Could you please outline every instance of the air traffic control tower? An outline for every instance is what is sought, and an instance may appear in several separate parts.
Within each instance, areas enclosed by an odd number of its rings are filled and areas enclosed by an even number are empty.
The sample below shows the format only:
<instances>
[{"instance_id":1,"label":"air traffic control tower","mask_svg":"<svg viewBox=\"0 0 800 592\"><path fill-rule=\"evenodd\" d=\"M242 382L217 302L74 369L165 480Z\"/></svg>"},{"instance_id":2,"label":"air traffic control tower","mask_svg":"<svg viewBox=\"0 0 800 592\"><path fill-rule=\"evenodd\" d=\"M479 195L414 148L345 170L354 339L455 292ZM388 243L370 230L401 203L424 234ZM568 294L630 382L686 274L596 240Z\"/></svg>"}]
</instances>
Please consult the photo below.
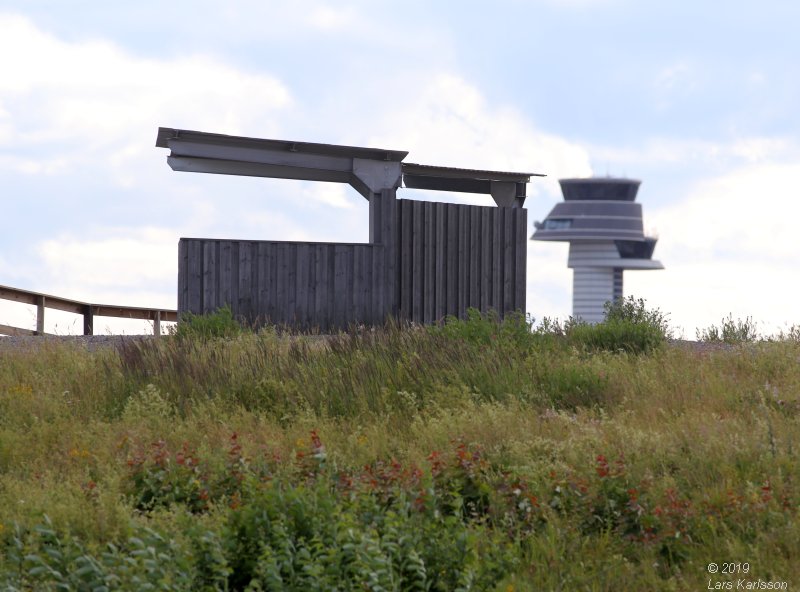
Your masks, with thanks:
<instances>
[{"instance_id":1,"label":"air traffic control tower","mask_svg":"<svg viewBox=\"0 0 800 592\"><path fill-rule=\"evenodd\" d=\"M556 205L543 222L534 222L536 229L530 240L565 241L570 242L568 267L573 269L573 317L592 323L601 322L604 318L604 303L623 298L623 270L663 269L663 265L652 258L657 239L644 236L641 204L635 202L640 181L622 178L597 178L560 179L564 201Z\"/></svg>"}]
</instances>

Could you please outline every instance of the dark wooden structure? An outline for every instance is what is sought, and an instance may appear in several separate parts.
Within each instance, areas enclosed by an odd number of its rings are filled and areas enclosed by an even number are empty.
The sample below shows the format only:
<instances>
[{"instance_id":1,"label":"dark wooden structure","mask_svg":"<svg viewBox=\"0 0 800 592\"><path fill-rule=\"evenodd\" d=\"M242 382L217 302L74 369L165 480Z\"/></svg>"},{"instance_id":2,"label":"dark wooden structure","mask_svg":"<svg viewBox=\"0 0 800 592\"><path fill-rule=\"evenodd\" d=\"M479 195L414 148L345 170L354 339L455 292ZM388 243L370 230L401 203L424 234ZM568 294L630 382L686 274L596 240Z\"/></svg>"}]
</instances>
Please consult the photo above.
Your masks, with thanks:
<instances>
[{"instance_id":1,"label":"dark wooden structure","mask_svg":"<svg viewBox=\"0 0 800 592\"><path fill-rule=\"evenodd\" d=\"M178 318L177 311L168 309L160 309L89 303L41 293L5 286L0 286L0 299L36 306L36 330L0 324L0 335L18 336L37 335L45 335L45 313L48 308L76 314L83 316L83 335L94 335L94 318L100 316L133 319L148 320L153 321L153 327L154 335L161 335L161 322L176 322Z\"/></svg>"},{"instance_id":2,"label":"dark wooden structure","mask_svg":"<svg viewBox=\"0 0 800 592\"><path fill-rule=\"evenodd\" d=\"M354 324L381 324L389 317L429 324L449 315L464 316L470 306L485 312L493 308L501 317L511 311L525 311L526 286L527 211L522 207L530 174L469 170L401 163L406 152L242 138L160 128L157 145L171 148L170 165L176 170L348 182L369 200L369 244L229 240L182 238L179 245L178 312L207 313L229 304L234 314L256 324L269 323L288 324L302 329L335 330ZM402 181L407 187L492 194L499 208L397 199L396 191Z\"/></svg>"}]
</instances>

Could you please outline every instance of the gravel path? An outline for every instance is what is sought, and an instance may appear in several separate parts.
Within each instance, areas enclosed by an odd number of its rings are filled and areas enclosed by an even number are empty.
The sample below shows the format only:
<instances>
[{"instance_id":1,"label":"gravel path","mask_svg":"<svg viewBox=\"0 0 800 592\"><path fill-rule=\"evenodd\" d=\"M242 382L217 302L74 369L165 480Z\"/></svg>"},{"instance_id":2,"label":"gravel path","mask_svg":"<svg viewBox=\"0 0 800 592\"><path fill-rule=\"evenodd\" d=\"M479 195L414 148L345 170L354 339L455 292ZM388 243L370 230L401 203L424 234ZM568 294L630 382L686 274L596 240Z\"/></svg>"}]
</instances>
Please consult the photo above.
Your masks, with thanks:
<instances>
[{"instance_id":1,"label":"gravel path","mask_svg":"<svg viewBox=\"0 0 800 592\"><path fill-rule=\"evenodd\" d=\"M123 343L146 340L156 338L152 335L103 335L81 336L51 336L0 336L0 352L9 349L32 349L52 344L70 343L93 351L104 347L117 346Z\"/></svg>"}]
</instances>

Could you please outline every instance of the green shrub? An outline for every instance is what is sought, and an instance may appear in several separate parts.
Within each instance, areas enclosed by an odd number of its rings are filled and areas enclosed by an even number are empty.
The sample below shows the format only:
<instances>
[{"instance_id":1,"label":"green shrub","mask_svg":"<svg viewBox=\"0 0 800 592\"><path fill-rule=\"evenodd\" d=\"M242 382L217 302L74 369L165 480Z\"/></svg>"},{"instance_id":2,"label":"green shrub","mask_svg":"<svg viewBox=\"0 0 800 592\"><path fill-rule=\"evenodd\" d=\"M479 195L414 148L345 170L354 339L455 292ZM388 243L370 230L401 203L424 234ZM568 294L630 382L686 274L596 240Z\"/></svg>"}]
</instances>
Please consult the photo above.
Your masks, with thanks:
<instances>
[{"instance_id":1,"label":"green shrub","mask_svg":"<svg viewBox=\"0 0 800 592\"><path fill-rule=\"evenodd\" d=\"M570 330L569 337L571 342L585 349L593 351L609 351L613 352L622 351L635 354L647 353L655 349L664 342L664 337L658 330L646 325L637 324L627 321L607 321L596 325L584 324L577 324Z\"/></svg>"},{"instance_id":2,"label":"green shrub","mask_svg":"<svg viewBox=\"0 0 800 592\"><path fill-rule=\"evenodd\" d=\"M75 537L56 531L46 515L43 522L28 531L18 526L0 554L6 556L4 569L0 571L0 584L3 590L74 590L111 591L215 589L195 585L195 568L186 549L151 529L142 527L122 545L109 543L102 552L90 550Z\"/></svg>"},{"instance_id":3,"label":"green shrub","mask_svg":"<svg viewBox=\"0 0 800 592\"><path fill-rule=\"evenodd\" d=\"M187 339L194 338L204 340L216 338L232 338L240 335L245 331L242 326L233 316L230 306L226 305L213 313L201 315L189 313L183 313L174 331L175 336L181 339Z\"/></svg>"},{"instance_id":4,"label":"green shrub","mask_svg":"<svg viewBox=\"0 0 800 592\"><path fill-rule=\"evenodd\" d=\"M605 322L614 322L618 321L629 322L638 325L646 325L658 330L665 338L670 337L670 331L668 323L667 316L658 309L648 309L645 300L641 298L637 299L630 295L627 299L622 299L605 303Z\"/></svg>"},{"instance_id":5,"label":"green shrub","mask_svg":"<svg viewBox=\"0 0 800 592\"><path fill-rule=\"evenodd\" d=\"M570 323L567 329L567 334L570 342L577 346L590 351L622 351L635 354L648 353L664 344L671 335L666 317L659 309L649 310L642 299L635 300L632 296L627 299L605 303L605 318L603 322L593 325L579 321Z\"/></svg>"},{"instance_id":6,"label":"green shrub","mask_svg":"<svg viewBox=\"0 0 800 592\"><path fill-rule=\"evenodd\" d=\"M507 345L524 350L531 346L533 320L520 312L511 312L506 314L502 320L494 309L482 314L478 309L470 307L467 311L466 320L453 316L448 316L442 326L431 326L431 332L439 333L451 339L456 339L479 345Z\"/></svg>"},{"instance_id":7,"label":"green shrub","mask_svg":"<svg viewBox=\"0 0 800 592\"><path fill-rule=\"evenodd\" d=\"M164 440L152 443L149 455L139 454L127 460L129 471L129 497L138 510L146 511L159 507L167 507L173 504L184 504L192 513L207 510L210 496L208 479L194 453L185 443L178 452L171 453Z\"/></svg>"},{"instance_id":8,"label":"green shrub","mask_svg":"<svg viewBox=\"0 0 800 592\"><path fill-rule=\"evenodd\" d=\"M480 525L470 526L457 515L441 515L433 507L415 506L413 498L397 488L395 497L386 498L367 489L353 491L351 495L337 495L332 483L323 479L307 485L291 485L278 481L261 484L250 482L242 505L230 513L225 536L231 574L229 581L231 589L333 590L338 589L433 590L488 589L499 581L514 564L516 558L508 543Z\"/></svg>"},{"instance_id":9,"label":"green shrub","mask_svg":"<svg viewBox=\"0 0 800 592\"><path fill-rule=\"evenodd\" d=\"M698 329L696 335L698 341L722 343L734 344L749 343L755 341L758 337L758 332L756 326L751 317L747 317L745 320L737 319L735 321L730 313L727 318L723 318L719 327L712 325L702 330Z\"/></svg>"}]
</instances>

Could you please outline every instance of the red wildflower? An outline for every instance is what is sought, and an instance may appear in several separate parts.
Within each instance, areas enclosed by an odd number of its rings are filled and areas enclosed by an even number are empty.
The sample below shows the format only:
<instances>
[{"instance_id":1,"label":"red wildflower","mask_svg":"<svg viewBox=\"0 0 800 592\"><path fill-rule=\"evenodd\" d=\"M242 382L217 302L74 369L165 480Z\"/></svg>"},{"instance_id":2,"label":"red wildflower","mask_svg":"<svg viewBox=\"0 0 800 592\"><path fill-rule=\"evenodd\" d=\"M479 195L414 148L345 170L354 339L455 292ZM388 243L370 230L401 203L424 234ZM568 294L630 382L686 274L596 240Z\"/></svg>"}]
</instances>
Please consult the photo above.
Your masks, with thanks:
<instances>
[{"instance_id":1,"label":"red wildflower","mask_svg":"<svg viewBox=\"0 0 800 592\"><path fill-rule=\"evenodd\" d=\"M607 477L610 473L610 471L606 457L603 455L597 455L596 460L597 465L596 467L596 471L599 477L603 478Z\"/></svg>"}]
</instances>

